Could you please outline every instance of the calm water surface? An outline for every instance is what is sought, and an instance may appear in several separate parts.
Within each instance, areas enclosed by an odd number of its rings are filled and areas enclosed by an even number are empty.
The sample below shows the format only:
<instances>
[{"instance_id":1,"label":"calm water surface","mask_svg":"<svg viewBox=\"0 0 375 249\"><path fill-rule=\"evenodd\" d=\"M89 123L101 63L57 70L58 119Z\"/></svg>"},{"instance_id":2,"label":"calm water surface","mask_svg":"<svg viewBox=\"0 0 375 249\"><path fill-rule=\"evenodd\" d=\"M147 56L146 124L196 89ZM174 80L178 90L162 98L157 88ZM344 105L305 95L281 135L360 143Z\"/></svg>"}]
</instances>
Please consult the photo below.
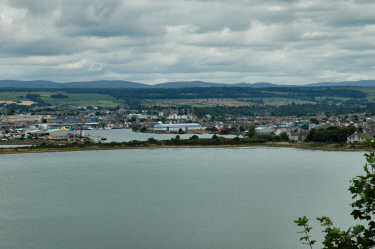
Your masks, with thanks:
<instances>
[{"instance_id":1,"label":"calm water surface","mask_svg":"<svg viewBox=\"0 0 375 249\"><path fill-rule=\"evenodd\" d=\"M334 219L337 225L350 225L352 221L349 214L350 195L347 191L351 177L360 173L364 161L360 152L334 152L306 151L286 148L186 149L145 149L127 150L0 155L0 248L57 249L108 249L112 248L155 249L197 248L201 249L240 248L269 249L286 249L303 248L298 241L297 229L292 220L304 214L311 217L327 215ZM317 223L313 223L317 231Z\"/></svg>"},{"instance_id":2,"label":"calm water surface","mask_svg":"<svg viewBox=\"0 0 375 249\"><path fill-rule=\"evenodd\" d=\"M146 133L134 132L130 129L113 129L109 130L101 129L96 129L92 130L84 130L83 133L88 134L94 136L98 136L108 138L103 142L107 143L114 142L128 142L134 140L145 141L150 138L154 138L160 140L168 140L177 136L179 134L164 134ZM6 144L0 145L0 149L1 148L27 147L31 145L13 145ZM202 138L212 138L213 134L195 134L196 135ZM179 136L183 139L187 139L194 135L194 134L180 134ZM218 135L223 137L232 138L237 137L235 135Z\"/></svg>"}]
</instances>

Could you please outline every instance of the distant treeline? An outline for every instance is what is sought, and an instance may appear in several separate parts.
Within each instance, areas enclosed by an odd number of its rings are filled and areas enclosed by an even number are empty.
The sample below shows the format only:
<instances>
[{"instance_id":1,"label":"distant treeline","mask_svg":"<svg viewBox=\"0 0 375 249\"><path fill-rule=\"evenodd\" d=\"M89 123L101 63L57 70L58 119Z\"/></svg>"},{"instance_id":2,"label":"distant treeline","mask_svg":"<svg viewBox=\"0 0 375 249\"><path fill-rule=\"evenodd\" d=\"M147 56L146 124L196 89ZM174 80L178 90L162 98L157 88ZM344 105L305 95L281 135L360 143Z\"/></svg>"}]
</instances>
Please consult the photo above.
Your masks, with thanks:
<instances>
[{"instance_id":1,"label":"distant treeline","mask_svg":"<svg viewBox=\"0 0 375 249\"><path fill-rule=\"evenodd\" d=\"M44 102L46 101L42 100L40 94L34 94L30 93L26 95L26 98L34 102L39 106L48 106L51 104Z\"/></svg>"},{"instance_id":2,"label":"distant treeline","mask_svg":"<svg viewBox=\"0 0 375 249\"><path fill-rule=\"evenodd\" d=\"M367 95L363 91L341 87L316 87L312 88L306 87L281 87L259 88L229 87L198 87L194 88L162 89L98 89L60 89L60 90L72 93L88 93L107 94L122 100L129 106L134 106L141 105L145 100L182 99L226 98L245 99L279 98L294 99L309 101L315 101L319 102L331 98L346 98L358 100L366 99ZM50 91L54 92L59 89L27 89L5 88L0 88L0 92L13 91L29 91L31 95L33 92Z\"/></svg>"},{"instance_id":3,"label":"distant treeline","mask_svg":"<svg viewBox=\"0 0 375 249\"><path fill-rule=\"evenodd\" d=\"M368 103L363 105L340 105L318 104L287 105L276 107L278 106L251 106L229 107L225 106L211 107L198 107L194 108L194 114L200 117L208 114L215 118L225 117L229 115L238 116L261 116L265 114L276 116L314 116L318 114L323 113L328 116L332 116L344 114L359 113L365 112L371 114L375 114L375 103ZM187 106L183 108L186 109L190 108Z\"/></svg>"},{"instance_id":4,"label":"distant treeline","mask_svg":"<svg viewBox=\"0 0 375 249\"><path fill-rule=\"evenodd\" d=\"M69 97L65 95L60 93L56 93L58 94L53 94L49 97L56 99L64 99Z\"/></svg>"},{"instance_id":5,"label":"distant treeline","mask_svg":"<svg viewBox=\"0 0 375 249\"><path fill-rule=\"evenodd\" d=\"M121 99L130 106L133 106L142 104L144 100L183 99L226 98L245 99L250 98L254 99L269 98L280 98L295 99L309 101L318 101L322 96L331 98L335 97L359 99L366 99L366 94L358 90L342 88L317 88L295 87L258 88L228 87L215 87L207 88L202 87L198 88L165 89L69 89L69 92L79 93L80 92L84 93L88 91L95 93L108 94L119 99Z\"/></svg>"}]
</instances>

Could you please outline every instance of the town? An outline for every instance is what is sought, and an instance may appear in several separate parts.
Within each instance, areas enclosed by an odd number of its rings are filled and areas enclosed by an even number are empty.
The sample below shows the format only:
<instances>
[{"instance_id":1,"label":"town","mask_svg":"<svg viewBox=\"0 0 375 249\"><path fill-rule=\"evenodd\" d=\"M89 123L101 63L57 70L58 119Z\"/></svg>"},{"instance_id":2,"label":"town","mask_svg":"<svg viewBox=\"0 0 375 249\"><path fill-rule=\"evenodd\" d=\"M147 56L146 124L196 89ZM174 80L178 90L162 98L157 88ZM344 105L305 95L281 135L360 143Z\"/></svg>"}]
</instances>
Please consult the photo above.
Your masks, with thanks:
<instances>
[{"instance_id":1,"label":"town","mask_svg":"<svg viewBox=\"0 0 375 249\"><path fill-rule=\"evenodd\" d=\"M228 114L219 118L207 114L199 117L194 114L193 110L187 111L177 107L137 109L133 109L122 106L112 107L103 107L99 106L88 108L83 107L72 110L43 110L28 112L18 111L8 116L5 110L0 118L0 145L29 145L45 143L62 144L77 142L82 143L89 141L96 143L106 142L107 138L103 136L95 136L87 133L92 130L130 129L134 132L151 133L165 134L206 134L229 135L244 137L249 135L249 127L253 127L257 135L275 135L281 137L283 141L296 142L308 142L311 131L328 129L334 127L354 127L344 139L347 144L357 144L364 141L364 137L373 137L375 133L375 117L367 113L346 114L333 116L322 113L314 116L273 116L266 111L260 111L258 116L249 116ZM325 141L320 142L339 142L337 141Z\"/></svg>"}]
</instances>

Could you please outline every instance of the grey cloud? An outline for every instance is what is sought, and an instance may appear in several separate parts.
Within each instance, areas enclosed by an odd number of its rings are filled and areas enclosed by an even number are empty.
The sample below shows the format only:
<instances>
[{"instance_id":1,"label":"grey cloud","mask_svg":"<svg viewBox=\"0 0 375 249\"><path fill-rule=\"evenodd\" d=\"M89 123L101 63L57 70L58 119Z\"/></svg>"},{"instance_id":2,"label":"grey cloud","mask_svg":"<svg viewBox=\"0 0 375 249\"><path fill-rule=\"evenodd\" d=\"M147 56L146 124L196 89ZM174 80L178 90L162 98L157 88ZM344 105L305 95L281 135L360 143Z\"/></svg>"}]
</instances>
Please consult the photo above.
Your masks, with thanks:
<instances>
[{"instance_id":1,"label":"grey cloud","mask_svg":"<svg viewBox=\"0 0 375 249\"><path fill-rule=\"evenodd\" d=\"M0 0L0 33L5 35L0 36L0 77L19 79L45 79L61 81L69 80L110 79L123 79L153 83L159 80L187 80L196 79L222 82L263 81L286 83L313 82L323 80L338 80L375 78L373 59L375 52L373 44L375 37L375 2L368 0L351 1L295 0L139 0L110 0L106 1L92 0Z\"/></svg>"},{"instance_id":2,"label":"grey cloud","mask_svg":"<svg viewBox=\"0 0 375 249\"><path fill-rule=\"evenodd\" d=\"M21 42L15 41L8 41L3 43L0 47L0 51L5 54L9 54L15 56L25 56L40 55L44 56L69 54L77 50L76 44L69 40L63 39L44 38L33 41L26 42L20 41Z\"/></svg>"},{"instance_id":3,"label":"grey cloud","mask_svg":"<svg viewBox=\"0 0 375 249\"><path fill-rule=\"evenodd\" d=\"M56 23L57 27L62 29L63 32L69 35L80 36L101 36L105 37L114 36L138 36L147 34L154 35L162 32L162 27L156 27L156 23L152 23L147 18L148 11L130 3L122 3L116 0L110 1L82 1L78 4L70 3L64 3L61 8L61 17Z\"/></svg>"},{"instance_id":4,"label":"grey cloud","mask_svg":"<svg viewBox=\"0 0 375 249\"><path fill-rule=\"evenodd\" d=\"M31 15L43 15L50 12L52 10L57 6L59 5L60 1L56 1L50 0L52 1L44 0L31 0L33 1L27 0L4 0L8 3L7 4L16 8L19 8L27 10Z\"/></svg>"}]
</instances>

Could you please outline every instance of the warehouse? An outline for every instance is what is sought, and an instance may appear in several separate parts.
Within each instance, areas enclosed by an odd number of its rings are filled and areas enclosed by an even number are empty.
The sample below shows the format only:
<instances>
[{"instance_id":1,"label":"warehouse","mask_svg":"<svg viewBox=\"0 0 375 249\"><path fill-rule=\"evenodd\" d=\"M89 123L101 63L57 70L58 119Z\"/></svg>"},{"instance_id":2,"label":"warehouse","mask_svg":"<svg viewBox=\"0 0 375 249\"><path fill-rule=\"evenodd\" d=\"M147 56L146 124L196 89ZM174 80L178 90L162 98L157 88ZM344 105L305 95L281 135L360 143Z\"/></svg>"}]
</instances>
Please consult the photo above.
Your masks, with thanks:
<instances>
[{"instance_id":1,"label":"warehouse","mask_svg":"<svg viewBox=\"0 0 375 249\"><path fill-rule=\"evenodd\" d=\"M165 124L159 123L154 126L154 131L179 131L180 129L184 131L198 130L202 129L201 128L200 124L194 123L188 123L170 124Z\"/></svg>"}]
</instances>

